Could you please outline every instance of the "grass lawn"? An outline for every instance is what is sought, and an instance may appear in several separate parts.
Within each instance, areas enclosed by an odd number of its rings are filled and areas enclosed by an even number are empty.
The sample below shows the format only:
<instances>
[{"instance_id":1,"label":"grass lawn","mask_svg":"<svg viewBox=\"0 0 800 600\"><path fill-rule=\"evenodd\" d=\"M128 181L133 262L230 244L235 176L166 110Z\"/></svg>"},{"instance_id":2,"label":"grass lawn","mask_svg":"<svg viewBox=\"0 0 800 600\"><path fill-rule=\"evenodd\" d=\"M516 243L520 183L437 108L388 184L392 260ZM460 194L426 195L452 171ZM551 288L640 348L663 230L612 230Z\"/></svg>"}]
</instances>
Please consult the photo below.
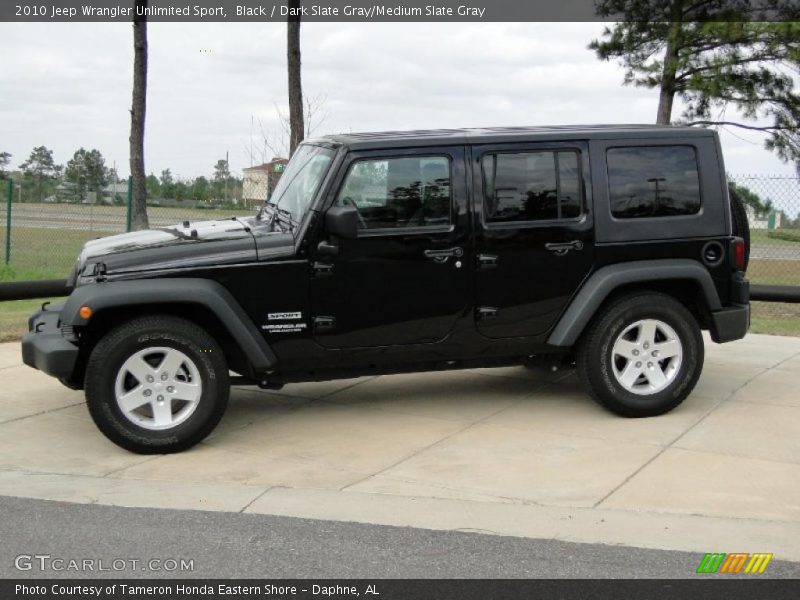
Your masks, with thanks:
<instances>
[{"instance_id":1,"label":"grass lawn","mask_svg":"<svg viewBox=\"0 0 800 600\"><path fill-rule=\"evenodd\" d=\"M800 304L752 302L751 307L752 311L750 332L777 335L800 336Z\"/></svg>"},{"instance_id":2,"label":"grass lawn","mask_svg":"<svg viewBox=\"0 0 800 600\"><path fill-rule=\"evenodd\" d=\"M27 333L27 320L30 315L41 307L42 303L46 301L46 298L41 300L28 300L0 302L0 342L16 341L20 339L24 333ZM54 299L53 302L63 301L63 299Z\"/></svg>"},{"instance_id":3,"label":"grass lawn","mask_svg":"<svg viewBox=\"0 0 800 600\"><path fill-rule=\"evenodd\" d=\"M11 259L9 265L0 263L0 281L10 281L66 278L81 248L86 241L124 232L125 224L125 207L58 204L21 204L14 207L14 218L28 226L11 226ZM207 210L166 207L149 207L149 216L152 227L161 227L178 223L184 220L196 221L239 216L251 216L255 214L254 209L239 210L223 209ZM0 225L0 261L4 259L5 226Z\"/></svg>"},{"instance_id":4,"label":"grass lawn","mask_svg":"<svg viewBox=\"0 0 800 600\"><path fill-rule=\"evenodd\" d=\"M760 246L796 247L797 242L790 241L771 238L768 235L768 230L762 229L754 229L750 231L751 245Z\"/></svg>"},{"instance_id":5,"label":"grass lawn","mask_svg":"<svg viewBox=\"0 0 800 600\"><path fill-rule=\"evenodd\" d=\"M100 233L75 230L35 228L12 228L12 244L10 265L0 265L0 281L12 281L42 279L59 279L67 277L83 244L104 234Z\"/></svg>"},{"instance_id":6,"label":"grass lawn","mask_svg":"<svg viewBox=\"0 0 800 600\"><path fill-rule=\"evenodd\" d=\"M747 276L752 284L791 285L800 285L800 260L770 260L754 259L750 261L747 272Z\"/></svg>"}]
</instances>

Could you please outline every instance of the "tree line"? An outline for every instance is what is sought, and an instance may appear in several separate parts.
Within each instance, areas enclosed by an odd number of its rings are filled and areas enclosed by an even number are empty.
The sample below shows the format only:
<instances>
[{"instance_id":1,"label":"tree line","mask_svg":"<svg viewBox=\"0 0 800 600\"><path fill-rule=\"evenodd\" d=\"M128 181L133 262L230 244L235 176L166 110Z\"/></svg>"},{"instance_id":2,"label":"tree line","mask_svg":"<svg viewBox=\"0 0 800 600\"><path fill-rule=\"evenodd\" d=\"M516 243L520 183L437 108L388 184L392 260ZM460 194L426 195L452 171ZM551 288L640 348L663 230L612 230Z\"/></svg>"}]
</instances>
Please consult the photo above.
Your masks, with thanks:
<instances>
[{"instance_id":1,"label":"tree line","mask_svg":"<svg viewBox=\"0 0 800 600\"><path fill-rule=\"evenodd\" d=\"M12 156L9 152L0 152L0 178L10 178L18 184L22 201L37 202L50 201L85 202L91 199L97 202L125 202L124 193L120 192L119 185L109 189L110 185L125 183L114 168L107 165L100 150L79 148L65 165L57 164L50 149L45 146L36 146L15 171L8 170ZM176 179L170 169L165 169L158 176L152 173L145 177L146 197L151 201L162 199L189 200L225 205L241 199L242 179L231 174L227 159L220 159L215 163L209 177L204 176L188 179Z\"/></svg>"},{"instance_id":2,"label":"tree line","mask_svg":"<svg viewBox=\"0 0 800 600\"><path fill-rule=\"evenodd\" d=\"M200 176L188 179L175 179L170 169L162 170L159 176L152 174L147 175L145 179L146 195L148 199L173 199L178 201L191 200L224 205L239 201L242 196L242 179L231 174L227 160L219 159L214 166L213 173L210 177Z\"/></svg>"}]
</instances>

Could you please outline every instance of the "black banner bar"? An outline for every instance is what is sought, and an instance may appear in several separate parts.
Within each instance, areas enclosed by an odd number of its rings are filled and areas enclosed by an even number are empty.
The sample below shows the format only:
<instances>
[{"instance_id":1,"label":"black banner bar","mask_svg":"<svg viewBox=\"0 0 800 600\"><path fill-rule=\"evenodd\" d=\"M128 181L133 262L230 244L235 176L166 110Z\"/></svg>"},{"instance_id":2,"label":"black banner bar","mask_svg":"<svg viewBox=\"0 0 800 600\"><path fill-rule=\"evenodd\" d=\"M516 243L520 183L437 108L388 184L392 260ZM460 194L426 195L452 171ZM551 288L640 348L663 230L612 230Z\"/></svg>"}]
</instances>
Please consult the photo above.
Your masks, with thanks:
<instances>
[{"instance_id":1,"label":"black banner bar","mask_svg":"<svg viewBox=\"0 0 800 600\"><path fill-rule=\"evenodd\" d=\"M616 14L597 15L595 0L304 0L301 4L301 20L309 22L582 22L619 20ZM271 22L286 21L291 11L287 0L150 0L145 17L152 22ZM137 10L131 0L3 0L0 4L0 21L13 22L110 22L132 21ZM800 9L797 0L710 0L701 4L707 7L697 11L687 20L708 21L790 21L799 19ZM668 3L651 0L653 8L643 12L648 20L669 20Z\"/></svg>"},{"instance_id":2,"label":"black banner bar","mask_svg":"<svg viewBox=\"0 0 800 600\"><path fill-rule=\"evenodd\" d=\"M735 576L724 578L699 576L695 579L671 580L365 580L274 580L260 579L238 580L110 580L99 579L51 580L0 580L0 599L64 600L71 599L183 600L209 598L232 600L267 598L275 600L352 600L356 598L378 600L482 600L555 599L566 600L590 598L594 600L635 598L687 600L693 598L716 600L768 598L772 600L796 599L800 591L800 583L796 580L774 580Z\"/></svg>"}]
</instances>

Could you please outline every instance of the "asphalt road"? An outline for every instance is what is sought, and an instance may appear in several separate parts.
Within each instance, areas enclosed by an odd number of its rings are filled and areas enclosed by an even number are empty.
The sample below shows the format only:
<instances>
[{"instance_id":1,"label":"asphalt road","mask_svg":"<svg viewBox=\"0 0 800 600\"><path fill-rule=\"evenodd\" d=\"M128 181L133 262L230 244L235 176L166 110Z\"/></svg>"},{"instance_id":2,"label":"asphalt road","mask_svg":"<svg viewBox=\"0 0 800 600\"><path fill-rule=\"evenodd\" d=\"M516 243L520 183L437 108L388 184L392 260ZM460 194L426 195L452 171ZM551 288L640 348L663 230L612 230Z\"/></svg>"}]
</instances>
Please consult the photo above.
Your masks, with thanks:
<instances>
[{"instance_id":1,"label":"asphalt road","mask_svg":"<svg viewBox=\"0 0 800 600\"><path fill-rule=\"evenodd\" d=\"M38 577L168 577L371 578L684 578L694 577L702 554L506 537L478 533L437 531L248 514L125 508L73 504L0 496L0 578ZM115 558L124 560L124 570L104 572L39 571L39 559L21 559L22 566L33 564L32 570L20 571L14 567L18 555L48 555L54 559L96 559L112 569ZM773 560L763 577L800 578L800 564ZM150 559L159 559L165 567L169 560L193 560L193 572L143 570ZM742 550L748 545L745 539L739 549L709 548L709 551ZM134 569L132 560L140 561Z\"/></svg>"}]
</instances>

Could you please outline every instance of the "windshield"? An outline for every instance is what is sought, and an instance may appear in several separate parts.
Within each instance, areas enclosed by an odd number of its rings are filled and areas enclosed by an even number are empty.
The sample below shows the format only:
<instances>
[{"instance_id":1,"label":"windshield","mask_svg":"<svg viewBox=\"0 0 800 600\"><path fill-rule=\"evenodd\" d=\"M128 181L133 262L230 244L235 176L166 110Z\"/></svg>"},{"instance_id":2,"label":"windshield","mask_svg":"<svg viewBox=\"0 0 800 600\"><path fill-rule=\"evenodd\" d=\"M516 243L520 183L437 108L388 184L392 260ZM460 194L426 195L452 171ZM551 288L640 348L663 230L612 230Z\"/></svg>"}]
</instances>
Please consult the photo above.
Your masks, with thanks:
<instances>
[{"instance_id":1,"label":"windshield","mask_svg":"<svg viewBox=\"0 0 800 600\"><path fill-rule=\"evenodd\" d=\"M308 209L333 159L335 152L327 148L313 145L301 145L290 160L277 185L270 200L274 205L290 214L292 221L299 224Z\"/></svg>"}]
</instances>

